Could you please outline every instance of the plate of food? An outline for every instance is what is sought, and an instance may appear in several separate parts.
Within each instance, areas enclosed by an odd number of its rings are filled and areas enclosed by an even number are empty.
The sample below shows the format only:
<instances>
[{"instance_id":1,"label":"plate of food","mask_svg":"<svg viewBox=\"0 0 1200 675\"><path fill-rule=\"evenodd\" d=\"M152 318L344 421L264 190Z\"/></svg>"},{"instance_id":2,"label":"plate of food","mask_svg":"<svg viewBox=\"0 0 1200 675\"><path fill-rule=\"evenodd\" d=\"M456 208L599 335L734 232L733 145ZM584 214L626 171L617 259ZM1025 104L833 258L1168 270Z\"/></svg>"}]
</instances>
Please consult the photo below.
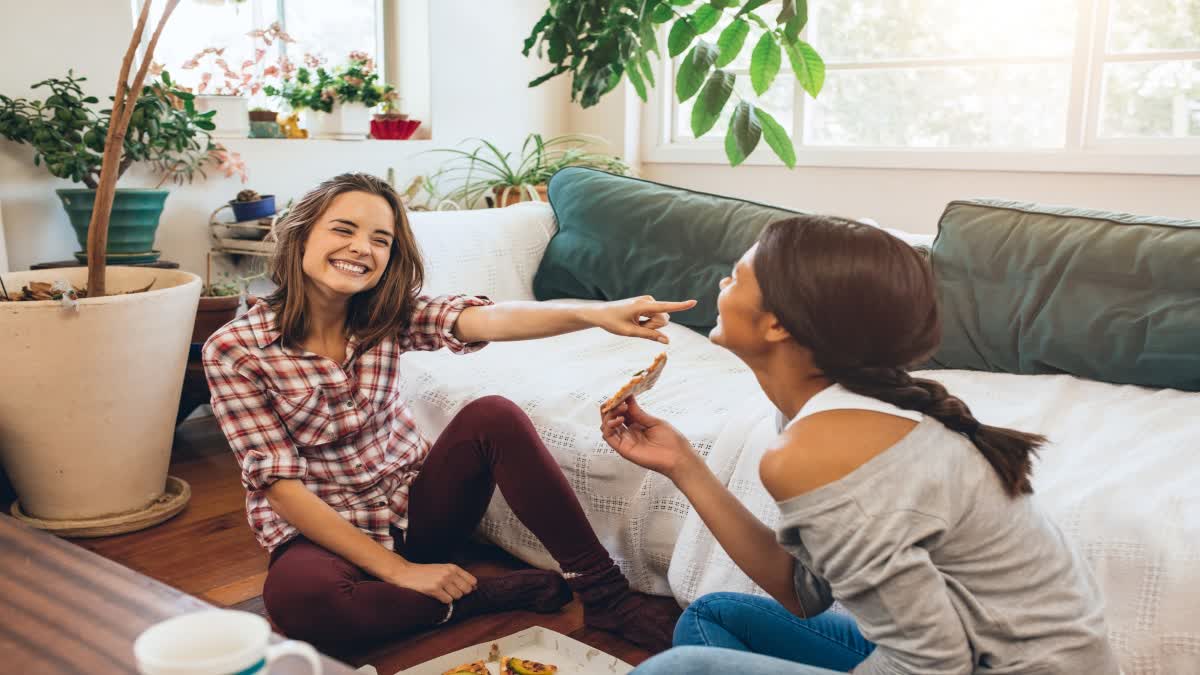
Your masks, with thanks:
<instances>
[{"instance_id":1,"label":"plate of food","mask_svg":"<svg viewBox=\"0 0 1200 675\"><path fill-rule=\"evenodd\" d=\"M633 668L630 664L562 634L539 626L527 629L500 639L475 645L437 658L401 671L396 675L627 675Z\"/></svg>"}]
</instances>

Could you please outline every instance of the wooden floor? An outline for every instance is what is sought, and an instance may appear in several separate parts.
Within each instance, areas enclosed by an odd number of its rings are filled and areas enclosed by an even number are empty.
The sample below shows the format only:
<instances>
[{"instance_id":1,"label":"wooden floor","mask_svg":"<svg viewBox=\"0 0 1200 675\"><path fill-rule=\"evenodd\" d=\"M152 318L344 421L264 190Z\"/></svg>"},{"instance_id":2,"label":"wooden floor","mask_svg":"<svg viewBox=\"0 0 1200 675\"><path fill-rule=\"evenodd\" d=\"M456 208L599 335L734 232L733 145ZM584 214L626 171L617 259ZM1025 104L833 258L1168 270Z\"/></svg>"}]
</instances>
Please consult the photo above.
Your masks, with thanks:
<instances>
[{"instance_id":1,"label":"wooden floor","mask_svg":"<svg viewBox=\"0 0 1200 675\"><path fill-rule=\"evenodd\" d=\"M100 539L73 540L79 545L214 604L264 614L261 598L267 559L248 526L244 514L244 494L235 460L212 418L199 418L182 423L177 431L170 473L190 483L193 497L185 511L167 523L137 533ZM561 632L636 666L651 654L613 635L583 627L581 604L576 599L556 614L514 612L483 616L383 645L365 653L337 655L353 665L373 664L381 675L387 675L457 649L502 637L535 625ZM476 546L467 551L459 564L478 576L487 576L526 566L495 547ZM674 601L663 597L662 603L674 606Z\"/></svg>"}]
</instances>

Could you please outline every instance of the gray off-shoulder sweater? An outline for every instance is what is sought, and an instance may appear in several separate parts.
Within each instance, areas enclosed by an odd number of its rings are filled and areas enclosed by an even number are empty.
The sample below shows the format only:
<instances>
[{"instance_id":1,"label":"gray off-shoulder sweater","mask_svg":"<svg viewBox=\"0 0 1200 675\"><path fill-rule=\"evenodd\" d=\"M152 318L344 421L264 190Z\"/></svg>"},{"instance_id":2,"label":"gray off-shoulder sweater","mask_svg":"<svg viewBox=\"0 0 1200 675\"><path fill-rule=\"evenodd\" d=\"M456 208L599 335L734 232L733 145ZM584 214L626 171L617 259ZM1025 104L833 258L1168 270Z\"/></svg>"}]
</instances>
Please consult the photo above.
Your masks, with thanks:
<instances>
[{"instance_id":1,"label":"gray off-shoulder sweater","mask_svg":"<svg viewBox=\"0 0 1200 675\"><path fill-rule=\"evenodd\" d=\"M878 646L854 672L863 675L948 675L952 674L1105 675L1120 673L1116 657L1108 642L1100 593L1085 562L1030 496L1009 498L993 468L970 441L927 416L904 439L839 480L780 503L779 542L796 557L795 582L797 596L809 617L825 610L836 598L856 619L862 634Z\"/></svg>"}]
</instances>

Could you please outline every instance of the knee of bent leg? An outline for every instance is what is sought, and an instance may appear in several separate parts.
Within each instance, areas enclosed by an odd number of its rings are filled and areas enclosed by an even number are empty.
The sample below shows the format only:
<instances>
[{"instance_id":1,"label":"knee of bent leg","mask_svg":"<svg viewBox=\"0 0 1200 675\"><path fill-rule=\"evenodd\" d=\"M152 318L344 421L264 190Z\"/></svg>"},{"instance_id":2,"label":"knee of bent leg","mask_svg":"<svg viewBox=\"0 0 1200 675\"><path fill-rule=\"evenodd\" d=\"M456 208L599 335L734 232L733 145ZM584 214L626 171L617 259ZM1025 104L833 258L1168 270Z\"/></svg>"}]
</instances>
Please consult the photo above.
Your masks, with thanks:
<instances>
[{"instance_id":1,"label":"knee of bent leg","mask_svg":"<svg viewBox=\"0 0 1200 675\"><path fill-rule=\"evenodd\" d=\"M723 611L742 597L739 593L725 592L715 592L703 595L686 608L684 614L689 615L693 618L715 623L722 623L722 618L727 613Z\"/></svg>"},{"instance_id":2,"label":"knee of bent leg","mask_svg":"<svg viewBox=\"0 0 1200 675\"><path fill-rule=\"evenodd\" d=\"M683 646L673 648L650 658L633 671L632 675L705 675L718 672L712 669L713 664L709 652L709 648L694 646Z\"/></svg>"},{"instance_id":3,"label":"knee of bent leg","mask_svg":"<svg viewBox=\"0 0 1200 675\"><path fill-rule=\"evenodd\" d=\"M335 585L310 581L287 579L274 579L269 574L263 589L263 603L271 620L286 637L319 644L327 634L329 626L341 621L337 615L342 602L342 590Z\"/></svg>"},{"instance_id":4,"label":"knee of bent leg","mask_svg":"<svg viewBox=\"0 0 1200 675\"><path fill-rule=\"evenodd\" d=\"M519 406L512 401L502 396L496 395L487 395L474 400L469 403L460 411L459 415L468 415L473 419L483 421L502 421L514 418L525 418L526 416Z\"/></svg>"},{"instance_id":5,"label":"knee of bent leg","mask_svg":"<svg viewBox=\"0 0 1200 675\"><path fill-rule=\"evenodd\" d=\"M721 610L728 607L738 598L738 593L716 592L702 596L690 604L684 611L677 622L673 637L673 644L677 646L708 645L704 625L725 627L729 617Z\"/></svg>"}]
</instances>

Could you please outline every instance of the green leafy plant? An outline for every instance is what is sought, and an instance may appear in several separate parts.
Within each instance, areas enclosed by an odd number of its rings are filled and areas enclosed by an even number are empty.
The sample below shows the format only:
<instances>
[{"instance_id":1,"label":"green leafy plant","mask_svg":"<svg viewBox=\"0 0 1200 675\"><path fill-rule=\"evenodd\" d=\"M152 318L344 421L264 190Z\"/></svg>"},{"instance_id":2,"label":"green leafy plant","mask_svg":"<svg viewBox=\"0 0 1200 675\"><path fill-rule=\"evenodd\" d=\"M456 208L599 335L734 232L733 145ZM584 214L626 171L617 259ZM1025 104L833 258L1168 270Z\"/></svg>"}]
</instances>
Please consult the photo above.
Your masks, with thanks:
<instances>
[{"instance_id":1,"label":"green leafy plant","mask_svg":"<svg viewBox=\"0 0 1200 675\"><path fill-rule=\"evenodd\" d=\"M539 134L534 133L525 138L519 157L513 158L513 153L501 151L494 143L480 138L467 139L462 143L475 143L471 149L453 148L429 151L448 154L453 157L430 178L430 183L446 181L458 186L446 194L446 198L466 207L474 205L497 188L512 188L519 191L527 191L546 184L550 177L560 169L570 166L592 167L623 175L628 174L631 168L620 158L591 150L592 147L605 145L604 139L586 135L566 135L545 139Z\"/></svg>"},{"instance_id":2,"label":"green leafy plant","mask_svg":"<svg viewBox=\"0 0 1200 675\"><path fill-rule=\"evenodd\" d=\"M770 0L552 0L524 44L524 55L535 53L550 60L553 68L530 83L531 88L566 72L572 75L571 97L586 108L594 105L626 77L642 101L646 101L648 88L655 87L655 71L649 55L661 56L658 38L659 27L669 23L667 58L683 57L675 77L675 93L681 103L696 97L689 126L697 139L713 128L727 105L734 105L725 137L725 152L732 166L742 163L763 139L789 168L796 164L795 148L783 125L753 101L735 93L736 75L726 69L758 33L751 48L750 81L757 98L775 87L785 56L796 81L809 95L816 97L824 85L825 64L815 49L799 37L808 20L807 0L783 0L778 13L769 20L759 15ZM727 11L732 19L713 41L709 37Z\"/></svg>"},{"instance_id":3,"label":"green leafy plant","mask_svg":"<svg viewBox=\"0 0 1200 675\"><path fill-rule=\"evenodd\" d=\"M47 88L50 93L44 101L0 96L0 135L12 141L31 144L34 151L34 164L43 166L54 176L97 188L112 109L97 109L98 98L84 95L80 83L87 80L69 71L65 78L51 78L34 84L32 89ZM136 101L125 137L118 172L118 179L134 162L147 162L163 173L163 180L171 179L178 183L191 182L197 174L204 177L206 164L215 164L228 175L245 172L239 158L211 140L215 111L200 112L194 107L193 94L176 87L165 71L157 81L144 85Z\"/></svg>"},{"instance_id":4,"label":"green leafy plant","mask_svg":"<svg viewBox=\"0 0 1200 675\"><path fill-rule=\"evenodd\" d=\"M373 60L362 51L350 52L348 62L330 71L325 68L318 59L306 54L305 64L291 73L289 69L284 71L284 78L279 87L268 85L263 87L263 91L269 96L280 98L295 111L306 109L323 112L331 112L334 104L360 102L372 108L387 100L393 90L392 85L381 85Z\"/></svg>"}]
</instances>

